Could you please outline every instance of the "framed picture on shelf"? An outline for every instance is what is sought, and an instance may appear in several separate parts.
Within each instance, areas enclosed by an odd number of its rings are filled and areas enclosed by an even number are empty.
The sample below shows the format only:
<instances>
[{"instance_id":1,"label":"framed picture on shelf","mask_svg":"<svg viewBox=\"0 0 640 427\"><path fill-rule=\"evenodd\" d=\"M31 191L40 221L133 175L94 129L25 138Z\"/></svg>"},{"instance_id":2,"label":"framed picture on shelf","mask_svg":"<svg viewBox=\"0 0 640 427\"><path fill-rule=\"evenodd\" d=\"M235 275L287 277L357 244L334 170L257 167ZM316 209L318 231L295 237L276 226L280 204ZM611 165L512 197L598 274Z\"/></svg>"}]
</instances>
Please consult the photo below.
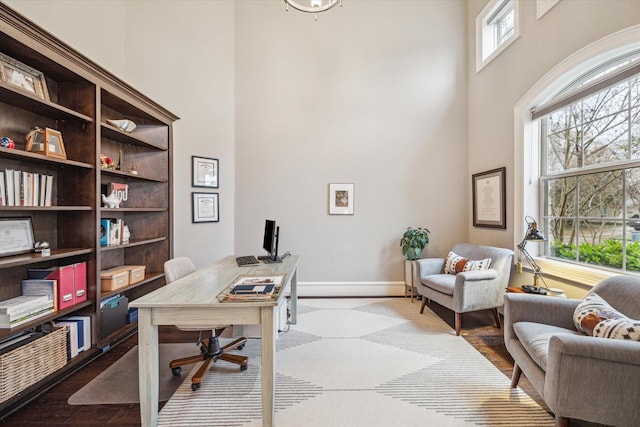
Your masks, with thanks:
<instances>
[{"instance_id":1,"label":"framed picture on shelf","mask_svg":"<svg viewBox=\"0 0 640 427\"><path fill-rule=\"evenodd\" d=\"M506 168L503 167L485 172L473 174L472 179L473 227L482 227L506 229L506 182L505 180Z\"/></svg>"},{"instance_id":2,"label":"framed picture on shelf","mask_svg":"<svg viewBox=\"0 0 640 427\"><path fill-rule=\"evenodd\" d=\"M329 215L354 215L354 184L343 184L331 183L329 186Z\"/></svg>"},{"instance_id":3,"label":"framed picture on shelf","mask_svg":"<svg viewBox=\"0 0 640 427\"><path fill-rule=\"evenodd\" d=\"M32 68L12 58L0 53L0 82L29 93L39 98L47 101L50 99L46 84L46 80L43 73Z\"/></svg>"},{"instance_id":4,"label":"framed picture on shelf","mask_svg":"<svg viewBox=\"0 0 640 427\"><path fill-rule=\"evenodd\" d=\"M8 256L32 252L34 251L34 237L31 219L27 217L21 218L0 218L0 257Z\"/></svg>"},{"instance_id":5,"label":"framed picture on shelf","mask_svg":"<svg viewBox=\"0 0 640 427\"><path fill-rule=\"evenodd\" d=\"M219 188L219 161L218 159L196 156L192 156L192 187L198 187Z\"/></svg>"},{"instance_id":6,"label":"framed picture on shelf","mask_svg":"<svg viewBox=\"0 0 640 427\"><path fill-rule=\"evenodd\" d=\"M219 222L219 197L218 193L206 193L192 192L192 223L213 222Z\"/></svg>"}]
</instances>

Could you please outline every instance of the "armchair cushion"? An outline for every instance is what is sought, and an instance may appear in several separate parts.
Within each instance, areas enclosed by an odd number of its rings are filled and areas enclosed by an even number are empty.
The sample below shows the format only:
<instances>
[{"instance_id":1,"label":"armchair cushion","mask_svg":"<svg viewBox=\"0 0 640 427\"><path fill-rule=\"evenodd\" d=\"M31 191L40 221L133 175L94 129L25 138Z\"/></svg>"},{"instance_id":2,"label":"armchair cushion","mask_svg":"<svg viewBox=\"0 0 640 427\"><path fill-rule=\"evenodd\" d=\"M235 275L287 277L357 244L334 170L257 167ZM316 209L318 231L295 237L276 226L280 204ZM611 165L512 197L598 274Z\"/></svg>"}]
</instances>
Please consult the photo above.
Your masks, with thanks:
<instances>
[{"instance_id":1,"label":"armchair cushion","mask_svg":"<svg viewBox=\"0 0 640 427\"><path fill-rule=\"evenodd\" d=\"M586 296L583 300L576 308L574 315L574 323L577 329L585 334L603 338L610 338L640 341L640 321L632 319L617 311L597 294L592 292Z\"/></svg>"},{"instance_id":2,"label":"armchair cushion","mask_svg":"<svg viewBox=\"0 0 640 427\"><path fill-rule=\"evenodd\" d=\"M456 274L465 271L471 271L488 269L491 264L491 258L487 258L480 260L469 260L457 254L452 251L450 251L446 259L445 264L445 273L452 274Z\"/></svg>"},{"instance_id":3,"label":"armchair cushion","mask_svg":"<svg viewBox=\"0 0 640 427\"><path fill-rule=\"evenodd\" d=\"M556 326L533 322L518 322L513 325L513 329L520 342L533 360L542 370L546 371L548 355L548 349L550 340L553 335L563 334L580 335L576 331Z\"/></svg>"}]
</instances>

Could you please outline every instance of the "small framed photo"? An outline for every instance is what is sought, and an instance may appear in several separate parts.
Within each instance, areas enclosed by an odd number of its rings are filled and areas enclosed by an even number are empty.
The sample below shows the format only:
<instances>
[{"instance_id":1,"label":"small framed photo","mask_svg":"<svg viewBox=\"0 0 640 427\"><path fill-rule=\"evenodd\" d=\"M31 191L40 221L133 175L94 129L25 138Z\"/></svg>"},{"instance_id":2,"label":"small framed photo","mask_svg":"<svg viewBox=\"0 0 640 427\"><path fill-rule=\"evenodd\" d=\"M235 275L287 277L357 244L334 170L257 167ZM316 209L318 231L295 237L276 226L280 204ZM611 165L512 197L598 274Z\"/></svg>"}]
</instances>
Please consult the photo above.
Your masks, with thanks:
<instances>
[{"instance_id":1,"label":"small framed photo","mask_svg":"<svg viewBox=\"0 0 640 427\"><path fill-rule=\"evenodd\" d=\"M485 172L474 174L472 176L473 214L473 227L482 227L506 229L506 182L505 180L506 168L503 167Z\"/></svg>"},{"instance_id":2,"label":"small framed photo","mask_svg":"<svg viewBox=\"0 0 640 427\"><path fill-rule=\"evenodd\" d=\"M354 215L354 184L337 184L331 183L329 186L329 215Z\"/></svg>"},{"instance_id":3,"label":"small framed photo","mask_svg":"<svg viewBox=\"0 0 640 427\"><path fill-rule=\"evenodd\" d=\"M31 218L26 217L24 218L0 218L0 257L8 256L32 252L34 251L34 236Z\"/></svg>"},{"instance_id":4,"label":"small framed photo","mask_svg":"<svg viewBox=\"0 0 640 427\"><path fill-rule=\"evenodd\" d=\"M0 81L3 83L47 101L50 99L46 84L46 80L43 73L32 68L12 58L0 53Z\"/></svg>"},{"instance_id":5,"label":"small framed photo","mask_svg":"<svg viewBox=\"0 0 640 427\"><path fill-rule=\"evenodd\" d=\"M219 222L219 193L206 193L192 192L192 223L213 222Z\"/></svg>"},{"instance_id":6,"label":"small framed photo","mask_svg":"<svg viewBox=\"0 0 640 427\"><path fill-rule=\"evenodd\" d=\"M196 156L192 156L192 187L198 187L219 188L219 161L218 159Z\"/></svg>"}]
</instances>

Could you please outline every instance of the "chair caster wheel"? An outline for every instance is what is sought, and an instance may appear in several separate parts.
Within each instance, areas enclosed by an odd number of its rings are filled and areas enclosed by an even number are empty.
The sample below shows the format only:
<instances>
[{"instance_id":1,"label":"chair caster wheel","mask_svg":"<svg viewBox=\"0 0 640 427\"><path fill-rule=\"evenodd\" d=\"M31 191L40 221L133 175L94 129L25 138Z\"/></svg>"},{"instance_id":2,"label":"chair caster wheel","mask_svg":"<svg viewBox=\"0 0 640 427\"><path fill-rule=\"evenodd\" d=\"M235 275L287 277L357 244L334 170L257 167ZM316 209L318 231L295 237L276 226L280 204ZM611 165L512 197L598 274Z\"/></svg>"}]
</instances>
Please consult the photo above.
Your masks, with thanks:
<instances>
[{"instance_id":1,"label":"chair caster wheel","mask_svg":"<svg viewBox=\"0 0 640 427\"><path fill-rule=\"evenodd\" d=\"M248 365L240 365L240 370L242 371L246 371L248 369Z\"/></svg>"},{"instance_id":2,"label":"chair caster wheel","mask_svg":"<svg viewBox=\"0 0 640 427\"><path fill-rule=\"evenodd\" d=\"M243 345L239 345L237 348L238 350L242 350L245 346L245 344L241 344Z\"/></svg>"},{"instance_id":3,"label":"chair caster wheel","mask_svg":"<svg viewBox=\"0 0 640 427\"><path fill-rule=\"evenodd\" d=\"M180 376L181 374L182 368L180 367L174 367L176 368L172 368L172 372L173 376Z\"/></svg>"},{"instance_id":4,"label":"chair caster wheel","mask_svg":"<svg viewBox=\"0 0 640 427\"><path fill-rule=\"evenodd\" d=\"M200 348L200 352L203 354L207 353L207 349L208 350L205 346L201 346Z\"/></svg>"},{"instance_id":5,"label":"chair caster wheel","mask_svg":"<svg viewBox=\"0 0 640 427\"><path fill-rule=\"evenodd\" d=\"M200 388L200 384L192 383L191 387L192 391L195 391Z\"/></svg>"}]
</instances>

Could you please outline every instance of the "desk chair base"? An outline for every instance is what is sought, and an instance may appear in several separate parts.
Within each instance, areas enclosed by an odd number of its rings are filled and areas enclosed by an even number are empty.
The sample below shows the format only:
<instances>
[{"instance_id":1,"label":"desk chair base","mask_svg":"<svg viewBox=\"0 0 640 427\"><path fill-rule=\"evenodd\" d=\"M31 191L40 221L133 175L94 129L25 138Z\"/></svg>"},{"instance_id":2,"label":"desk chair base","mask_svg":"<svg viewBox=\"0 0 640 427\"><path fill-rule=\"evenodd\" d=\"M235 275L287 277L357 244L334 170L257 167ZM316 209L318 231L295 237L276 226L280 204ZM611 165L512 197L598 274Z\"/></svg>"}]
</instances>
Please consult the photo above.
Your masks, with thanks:
<instances>
[{"instance_id":1,"label":"desk chair base","mask_svg":"<svg viewBox=\"0 0 640 427\"><path fill-rule=\"evenodd\" d=\"M210 338L207 343L201 340L201 353L198 355L186 357L174 360L170 362L170 367L174 376L179 376L182 370L182 366L199 362L204 361L192 378L192 390L195 391L201 386L202 379L209 369L210 364L218 360L222 360L239 365L242 372L248 368L248 357L233 354L225 353L225 351L236 349L241 350L247 341L245 337L239 338L221 348L217 334Z\"/></svg>"}]
</instances>

